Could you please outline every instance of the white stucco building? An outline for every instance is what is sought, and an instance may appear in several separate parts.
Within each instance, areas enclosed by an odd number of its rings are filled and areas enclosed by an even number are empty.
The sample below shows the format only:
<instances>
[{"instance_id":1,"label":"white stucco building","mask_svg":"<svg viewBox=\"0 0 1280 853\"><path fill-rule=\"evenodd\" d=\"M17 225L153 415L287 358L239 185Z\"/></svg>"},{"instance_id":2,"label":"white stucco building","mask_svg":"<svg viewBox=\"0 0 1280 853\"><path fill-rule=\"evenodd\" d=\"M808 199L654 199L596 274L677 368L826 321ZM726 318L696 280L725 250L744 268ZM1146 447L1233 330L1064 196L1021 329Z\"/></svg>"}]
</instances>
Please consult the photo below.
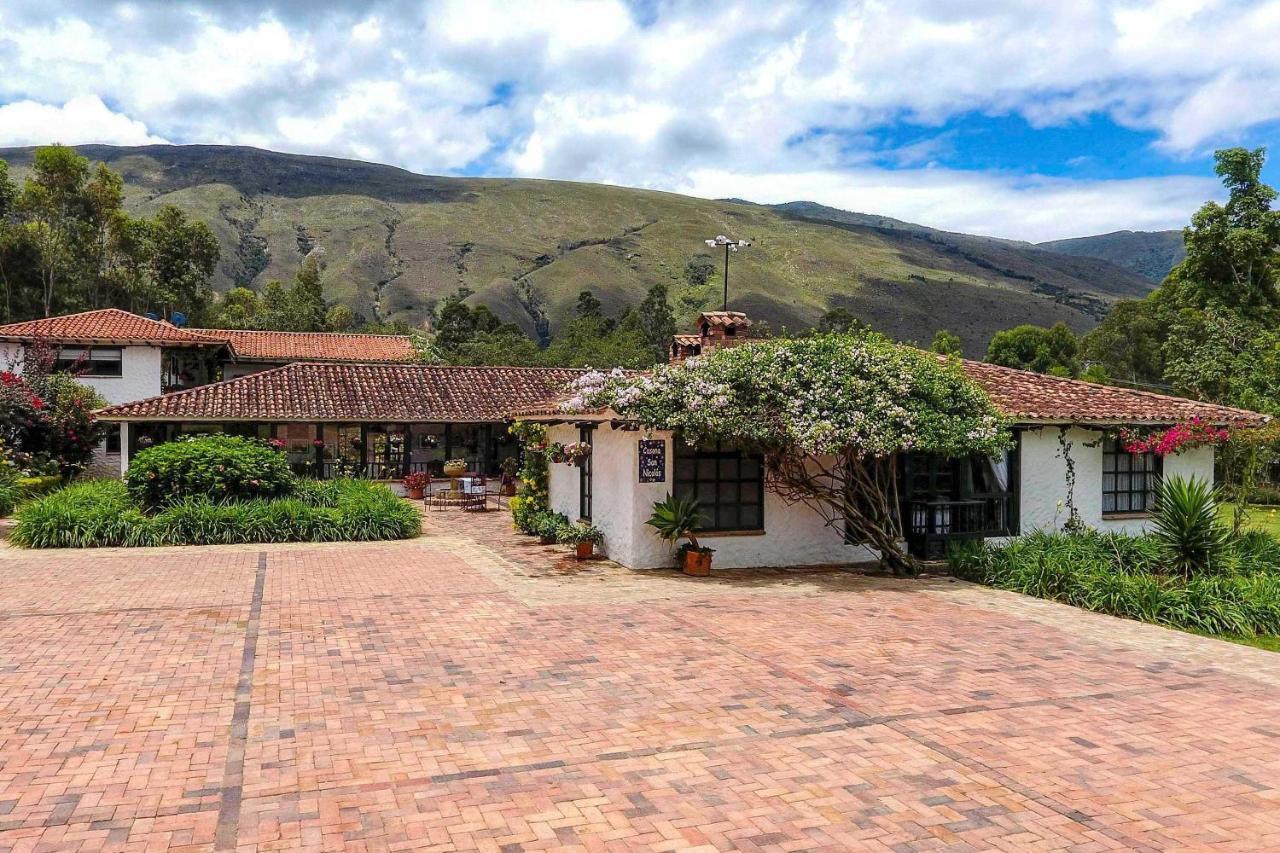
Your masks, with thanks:
<instances>
[{"instance_id":1,"label":"white stucco building","mask_svg":"<svg viewBox=\"0 0 1280 853\"><path fill-rule=\"evenodd\" d=\"M900 456L902 502L900 508L909 551L921 557L940 557L952 539L1003 538L1040 529L1060 529L1075 511L1082 523L1098 529L1137 533L1147 528L1158 477L1178 475L1214 480L1214 449L1207 445L1164 458L1126 452L1115 439L1118 428L1157 428L1198 419L1220 425L1260 421L1257 414L1153 393L1100 385L967 361L963 369L1015 423L1012 448L1002 458L938 459L911 453ZM610 412L565 415L552 406L520 414L548 425L549 442L590 441L593 450L585 466L552 465L549 484L551 509L595 524L604 533L604 551L617 562L639 569L672 565L675 549L645 524L655 503L670 494L695 497L709 520L698 541L715 549L714 564L722 568L860 563L877 559L873 550L847 541L840 521L830 525L811 507L789 503L766 486L762 459L727 448L692 448L668 431L642 432ZM741 342L749 322L742 314L716 312L700 315L697 335L678 336L671 351L675 361Z\"/></svg>"}]
</instances>

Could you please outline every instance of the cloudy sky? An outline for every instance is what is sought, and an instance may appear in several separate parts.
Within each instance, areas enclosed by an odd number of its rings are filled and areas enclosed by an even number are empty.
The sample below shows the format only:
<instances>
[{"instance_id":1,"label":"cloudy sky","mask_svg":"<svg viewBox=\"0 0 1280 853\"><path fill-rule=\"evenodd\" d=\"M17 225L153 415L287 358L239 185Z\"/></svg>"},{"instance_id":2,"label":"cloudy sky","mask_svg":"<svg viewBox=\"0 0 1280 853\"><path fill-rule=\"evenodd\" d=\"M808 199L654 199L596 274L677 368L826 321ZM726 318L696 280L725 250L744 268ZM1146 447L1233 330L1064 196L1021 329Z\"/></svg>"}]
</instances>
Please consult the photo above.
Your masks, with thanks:
<instances>
[{"instance_id":1,"label":"cloudy sky","mask_svg":"<svg viewBox=\"0 0 1280 853\"><path fill-rule=\"evenodd\" d=\"M230 143L373 160L435 174L535 176L652 187L709 197L734 196L765 202L807 199L957 230L1039 240L1121 229L1179 228L1202 200L1221 193L1211 174L1212 150L1226 144L1267 145L1280 124L1280 1L922 0L793 3L559 2L372 2L221 0L214 2L5 0L0 5L0 146L48 143Z\"/></svg>"}]
</instances>

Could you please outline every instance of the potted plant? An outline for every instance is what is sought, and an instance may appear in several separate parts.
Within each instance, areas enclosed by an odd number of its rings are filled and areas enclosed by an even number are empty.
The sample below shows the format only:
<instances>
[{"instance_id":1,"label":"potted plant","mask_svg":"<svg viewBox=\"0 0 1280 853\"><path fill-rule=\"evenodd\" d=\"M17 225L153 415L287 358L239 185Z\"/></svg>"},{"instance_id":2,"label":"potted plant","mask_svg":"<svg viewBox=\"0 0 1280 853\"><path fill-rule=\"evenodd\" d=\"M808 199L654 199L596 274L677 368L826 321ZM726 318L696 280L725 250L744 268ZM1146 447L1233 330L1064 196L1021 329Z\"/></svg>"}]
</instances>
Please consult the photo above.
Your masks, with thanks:
<instances>
[{"instance_id":1,"label":"potted plant","mask_svg":"<svg viewBox=\"0 0 1280 853\"><path fill-rule=\"evenodd\" d=\"M652 514L646 524L653 527L661 538L674 543L682 538L687 540L677 553L685 575L706 576L710 574L712 549L700 545L693 532L705 521L697 500L691 497L676 499L669 493L665 499L654 504Z\"/></svg>"},{"instance_id":2,"label":"potted plant","mask_svg":"<svg viewBox=\"0 0 1280 853\"><path fill-rule=\"evenodd\" d=\"M578 523L565 525L559 528L556 533L557 540L561 543L575 546L576 558L580 560L590 559L593 555L595 546L603 542L603 533L597 527L585 522Z\"/></svg>"},{"instance_id":3,"label":"potted plant","mask_svg":"<svg viewBox=\"0 0 1280 853\"><path fill-rule=\"evenodd\" d=\"M503 496L510 497L516 495L516 474L518 470L519 464L515 457L509 456L501 462L501 491Z\"/></svg>"},{"instance_id":4,"label":"potted plant","mask_svg":"<svg viewBox=\"0 0 1280 853\"><path fill-rule=\"evenodd\" d=\"M563 457L565 463L580 466L590 457L592 449L592 444L585 442L573 442L563 446Z\"/></svg>"},{"instance_id":5,"label":"potted plant","mask_svg":"<svg viewBox=\"0 0 1280 853\"><path fill-rule=\"evenodd\" d=\"M467 472L467 462L462 459L453 459L445 462L443 466L443 472L445 476L452 478L458 478Z\"/></svg>"},{"instance_id":6,"label":"potted plant","mask_svg":"<svg viewBox=\"0 0 1280 853\"><path fill-rule=\"evenodd\" d=\"M431 480L425 472L413 472L408 474L404 478L403 483L409 498L417 500L423 498L425 489Z\"/></svg>"},{"instance_id":7,"label":"potted plant","mask_svg":"<svg viewBox=\"0 0 1280 853\"><path fill-rule=\"evenodd\" d=\"M566 461L565 446L561 443L555 442L548 447L547 451L550 461L555 464L561 464Z\"/></svg>"}]
</instances>

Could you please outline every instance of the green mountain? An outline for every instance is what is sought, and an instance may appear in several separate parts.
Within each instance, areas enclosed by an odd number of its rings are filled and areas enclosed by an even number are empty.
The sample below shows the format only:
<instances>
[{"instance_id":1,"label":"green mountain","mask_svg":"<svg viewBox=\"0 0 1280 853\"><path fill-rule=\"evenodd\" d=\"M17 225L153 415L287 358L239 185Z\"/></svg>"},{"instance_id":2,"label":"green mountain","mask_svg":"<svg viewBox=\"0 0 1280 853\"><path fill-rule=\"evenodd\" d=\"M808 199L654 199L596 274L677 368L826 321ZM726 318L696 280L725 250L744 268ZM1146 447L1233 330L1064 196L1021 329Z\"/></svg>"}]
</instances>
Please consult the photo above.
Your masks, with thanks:
<instances>
[{"instance_id":1,"label":"green mountain","mask_svg":"<svg viewBox=\"0 0 1280 853\"><path fill-rule=\"evenodd\" d=\"M1173 267L1182 261L1186 254L1181 230L1147 232L1126 230L1100 235L1044 242L1036 245L1049 251L1104 260L1135 272L1158 283L1164 279Z\"/></svg>"},{"instance_id":2,"label":"green mountain","mask_svg":"<svg viewBox=\"0 0 1280 853\"><path fill-rule=\"evenodd\" d=\"M1094 325L1115 299L1141 296L1153 287L1148 278L1104 261L1050 252L1029 244L945 232L802 202L775 207L604 185L525 179L432 177L378 164L223 146L87 146L78 150L124 174L130 208L139 213L172 203L210 224L225 250L215 285L220 289L290 278L308 251L323 249L325 295L371 318L426 322L438 300L460 288L533 334L544 336L570 313L578 292L590 288L611 312L638 303L653 282L668 284L680 319L721 302L720 274L697 286L685 277L689 258L708 251L701 241L721 233L752 241L753 246L732 256L730 305L776 327L804 328L832 307L843 307L899 339L927 341L944 326L961 336L968 352L981 353L993 331L1023 322L1050 324L1061 321L1081 331ZM32 149L0 149L20 178Z\"/></svg>"}]
</instances>

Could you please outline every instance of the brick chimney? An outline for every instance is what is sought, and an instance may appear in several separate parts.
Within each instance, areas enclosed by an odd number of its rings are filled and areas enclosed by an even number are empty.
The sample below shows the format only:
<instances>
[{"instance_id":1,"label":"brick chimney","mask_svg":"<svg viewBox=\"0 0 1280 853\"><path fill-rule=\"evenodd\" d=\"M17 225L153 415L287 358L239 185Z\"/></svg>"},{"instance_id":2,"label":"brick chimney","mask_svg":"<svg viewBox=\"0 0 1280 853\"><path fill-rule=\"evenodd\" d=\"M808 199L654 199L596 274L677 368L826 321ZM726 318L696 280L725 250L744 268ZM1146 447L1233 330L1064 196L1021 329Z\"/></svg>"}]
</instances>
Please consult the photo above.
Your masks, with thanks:
<instances>
[{"instance_id":1,"label":"brick chimney","mask_svg":"<svg viewBox=\"0 0 1280 853\"><path fill-rule=\"evenodd\" d=\"M745 313L730 311L715 311L699 313L696 323L695 334L675 335L672 342L670 356L670 362L678 362L690 357L708 353L718 348L731 346L748 339L747 332L752 322Z\"/></svg>"}]
</instances>

